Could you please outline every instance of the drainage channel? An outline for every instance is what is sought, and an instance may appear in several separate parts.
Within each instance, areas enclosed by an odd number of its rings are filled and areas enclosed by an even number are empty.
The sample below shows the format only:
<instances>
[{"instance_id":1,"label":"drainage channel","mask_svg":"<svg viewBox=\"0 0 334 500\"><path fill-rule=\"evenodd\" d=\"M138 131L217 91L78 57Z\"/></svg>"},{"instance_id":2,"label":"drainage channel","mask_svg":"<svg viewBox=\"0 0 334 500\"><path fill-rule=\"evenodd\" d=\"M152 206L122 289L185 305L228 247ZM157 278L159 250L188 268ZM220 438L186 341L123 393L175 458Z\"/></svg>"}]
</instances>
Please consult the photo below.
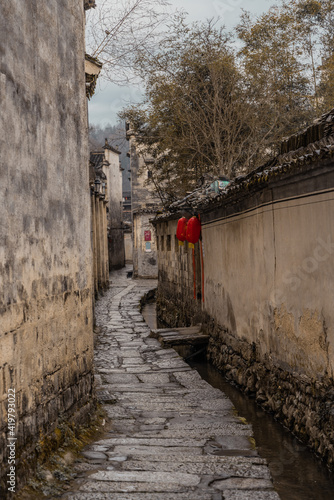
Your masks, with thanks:
<instances>
[{"instance_id":1,"label":"drainage channel","mask_svg":"<svg viewBox=\"0 0 334 500\"><path fill-rule=\"evenodd\" d=\"M301 443L269 414L263 411L254 401L228 382L218 371L205 361L188 363L198 371L202 378L213 386L223 391L229 398L240 416L245 418L252 426L259 455L267 460L273 479L274 486L280 496L281 500L325 500L334 499L334 477L325 466L306 446Z\"/></svg>"},{"instance_id":2,"label":"drainage channel","mask_svg":"<svg viewBox=\"0 0 334 500\"><path fill-rule=\"evenodd\" d=\"M259 455L267 460L273 479L274 485L282 500L327 500L334 499L334 476L321 461L316 458L312 452L279 423L275 421L271 415L263 411L254 401L228 382L219 372L203 359L194 361L192 358L188 365L197 370L201 377L214 387L220 389L229 397L240 417L245 418L252 426ZM157 328L155 303L149 303L144 306L142 313L145 320L152 329Z\"/></svg>"}]
</instances>

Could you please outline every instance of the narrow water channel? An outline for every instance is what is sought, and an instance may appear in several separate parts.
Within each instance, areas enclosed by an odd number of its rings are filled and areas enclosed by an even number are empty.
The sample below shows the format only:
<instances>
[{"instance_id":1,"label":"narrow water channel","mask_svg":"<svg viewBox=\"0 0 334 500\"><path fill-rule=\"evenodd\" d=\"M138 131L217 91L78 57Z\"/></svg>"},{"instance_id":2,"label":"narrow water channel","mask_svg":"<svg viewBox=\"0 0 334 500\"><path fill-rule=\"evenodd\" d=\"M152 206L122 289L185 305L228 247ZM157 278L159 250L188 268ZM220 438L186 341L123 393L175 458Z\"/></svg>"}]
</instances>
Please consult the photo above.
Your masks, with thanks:
<instances>
[{"instance_id":1,"label":"narrow water channel","mask_svg":"<svg viewBox=\"0 0 334 500\"><path fill-rule=\"evenodd\" d=\"M220 389L229 397L240 416L245 418L252 426L259 455L267 460L273 479L274 485L282 500L334 500L334 477L322 462L315 457L313 453L280 424L269 414L263 411L256 403L227 381L218 371L205 361L188 363L198 371L202 378L215 387Z\"/></svg>"},{"instance_id":2,"label":"narrow water channel","mask_svg":"<svg viewBox=\"0 0 334 500\"><path fill-rule=\"evenodd\" d=\"M330 473L324 464L314 456L312 452L295 438L282 425L275 421L271 415L265 412L256 404L254 400L246 396L234 386L227 382L223 375L204 360L189 363L210 385L221 390L229 397L240 416L245 418L252 426L259 455L267 460L273 479L274 485L282 500L334 500L334 474ZM146 322L152 329L157 328L156 312L154 303L149 303L144 308L142 313Z\"/></svg>"}]
</instances>

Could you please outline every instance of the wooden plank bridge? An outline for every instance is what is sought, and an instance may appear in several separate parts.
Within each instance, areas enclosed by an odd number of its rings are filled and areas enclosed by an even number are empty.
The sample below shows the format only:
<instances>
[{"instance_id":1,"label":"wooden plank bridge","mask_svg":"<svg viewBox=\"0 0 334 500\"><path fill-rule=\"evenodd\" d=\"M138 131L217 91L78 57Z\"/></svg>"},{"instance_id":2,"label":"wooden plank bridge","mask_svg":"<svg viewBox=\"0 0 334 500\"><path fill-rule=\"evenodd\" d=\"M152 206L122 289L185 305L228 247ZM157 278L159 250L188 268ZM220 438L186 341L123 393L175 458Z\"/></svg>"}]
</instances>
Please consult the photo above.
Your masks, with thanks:
<instances>
[{"instance_id":1,"label":"wooden plank bridge","mask_svg":"<svg viewBox=\"0 0 334 500\"><path fill-rule=\"evenodd\" d=\"M209 340L209 335L205 334L201 331L201 325L196 325L196 326L177 328L155 329L151 330L151 336L159 340L163 347L186 346L201 347L205 347Z\"/></svg>"}]
</instances>

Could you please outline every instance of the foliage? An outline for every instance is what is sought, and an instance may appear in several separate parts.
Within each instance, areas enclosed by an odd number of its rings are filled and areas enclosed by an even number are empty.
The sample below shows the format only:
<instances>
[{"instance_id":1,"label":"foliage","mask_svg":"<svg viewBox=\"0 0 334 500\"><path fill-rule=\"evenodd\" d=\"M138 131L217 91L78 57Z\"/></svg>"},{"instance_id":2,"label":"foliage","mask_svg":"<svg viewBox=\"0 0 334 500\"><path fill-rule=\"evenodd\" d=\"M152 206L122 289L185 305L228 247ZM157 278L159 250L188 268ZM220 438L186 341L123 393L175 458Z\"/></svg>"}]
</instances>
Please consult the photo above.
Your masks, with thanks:
<instances>
[{"instance_id":1,"label":"foliage","mask_svg":"<svg viewBox=\"0 0 334 500\"><path fill-rule=\"evenodd\" d=\"M234 33L239 39L238 51L232 37L212 20L187 26L183 15L175 16L168 27L169 33L158 46L149 50L139 48L135 64L145 84L145 97L142 103L127 108L120 116L130 122L140 151L152 160L150 178L164 202L185 194L206 174L234 176L257 167L278 154L281 140L307 126L323 112L334 106L334 2L330 0L282 0L279 6L271 7L268 12L254 19L245 10Z\"/></svg>"},{"instance_id":2,"label":"foliage","mask_svg":"<svg viewBox=\"0 0 334 500\"><path fill-rule=\"evenodd\" d=\"M333 37L330 33L333 29L333 22L334 5L332 1L300 0L284 0L280 6L273 7L266 13L254 20L247 12L243 12L240 22L236 29L238 35L244 44L239 53L244 70L251 83L251 91L263 110L267 127L272 127L270 138L275 152L275 147L284 136L288 136L307 125L318 115L333 105L333 81L330 76L332 67Z\"/></svg>"},{"instance_id":3,"label":"foliage","mask_svg":"<svg viewBox=\"0 0 334 500\"><path fill-rule=\"evenodd\" d=\"M155 53L141 52L136 60L146 81L146 94L144 103L129 108L120 115L131 122L138 143L145 146L143 151L154 159L151 181L157 185L163 185L164 195L169 199L185 194L206 173L232 176L246 164L250 162L254 154L254 140L257 128L256 109L248 97L248 89L238 68L228 34L221 28L217 28L213 22L195 23L190 27L185 24L183 16L175 16L170 25L170 36L163 41Z\"/></svg>"},{"instance_id":4,"label":"foliage","mask_svg":"<svg viewBox=\"0 0 334 500\"><path fill-rule=\"evenodd\" d=\"M331 109L334 105L334 6L332 0L327 0L324 3L324 14L322 20L322 32L321 37L322 57L322 61L320 69L320 78L319 91L322 101L322 109L325 110Z\"/></svg>"}]
</instances>

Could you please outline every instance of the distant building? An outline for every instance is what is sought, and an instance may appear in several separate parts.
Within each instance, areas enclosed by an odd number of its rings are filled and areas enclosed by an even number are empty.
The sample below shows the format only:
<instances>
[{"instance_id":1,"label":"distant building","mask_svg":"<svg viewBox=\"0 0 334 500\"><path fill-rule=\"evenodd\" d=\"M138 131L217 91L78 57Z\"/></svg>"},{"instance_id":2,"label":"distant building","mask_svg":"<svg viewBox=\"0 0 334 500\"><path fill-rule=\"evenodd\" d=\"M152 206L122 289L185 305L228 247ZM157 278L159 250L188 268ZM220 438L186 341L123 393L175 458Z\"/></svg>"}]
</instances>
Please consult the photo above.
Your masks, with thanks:
<instances>
[{"instance_id":1,"label":"distant building","mask_svg":"<svg viewBox=\"0 0 334 500\"><path fill-rule=\"evenodd\" d=\"M126 222L130 222L131 224L131 191L126 191L124 192L123 193L123 221Z\"/></svg>"},{"instance_id":2,"label":"distant building","mask_svg":"<svg viewBox=\"0 0 334 500\"><path fill-rule=\"evenodd\" d=\"M124 233L125 259L126 264L133 264L133 250L132 231L132 227L131 204L131 191L123 191L123 211Z\"/></svg>"},{"instance_id":3,"label":"distant building","mask_svg":"<svg viewBox=\"0 0 334 500\"><path fill-rule=\"evenodd\" d=\"M93 259L93 267L94 287L95 297L97 298L99 293L108 287L109 283L109 263L108 248L107 207L108 201L106 196L107 188L107 177L103 169L103 159L98 155L91 154L90 167L90 176L89 180L91 197L92 235Z\"/></svg>"},{"instance_id":4,"label":"distant building","mask_svg":"<svg viewBox=\"0 0 334 500\"><path fill-rule=\"evenodd\" d=\"M147 181L150 176L150 171L149 166L151 159L141 151L136 142L134 134L128 124L127 129L127 138L130 144L131 193L131 207L133 230L133 271L135 277L148 278L156 278L158 274L157 253L157 244L155 230L150 221L155 215L160 206L160 201L148 185Z\"/></svg>"},{"instance_id":5,"label":"distant building","mask_svg":"<svg viewBox=\"0 0 334 500\"><path fill-rule=\"evenodd\" d=\"M108 205L106 212L107 222L108 254L109 270L121 268L125 265L124 236L123 213L122 188L122 169L119 158L121 153L115 148L109 144L106 138L105 143L103 147L97 150L91 151L91 160L94 164L96 169L100 169L106 176L105 201Z\"/></svg>"}]
</instances>

